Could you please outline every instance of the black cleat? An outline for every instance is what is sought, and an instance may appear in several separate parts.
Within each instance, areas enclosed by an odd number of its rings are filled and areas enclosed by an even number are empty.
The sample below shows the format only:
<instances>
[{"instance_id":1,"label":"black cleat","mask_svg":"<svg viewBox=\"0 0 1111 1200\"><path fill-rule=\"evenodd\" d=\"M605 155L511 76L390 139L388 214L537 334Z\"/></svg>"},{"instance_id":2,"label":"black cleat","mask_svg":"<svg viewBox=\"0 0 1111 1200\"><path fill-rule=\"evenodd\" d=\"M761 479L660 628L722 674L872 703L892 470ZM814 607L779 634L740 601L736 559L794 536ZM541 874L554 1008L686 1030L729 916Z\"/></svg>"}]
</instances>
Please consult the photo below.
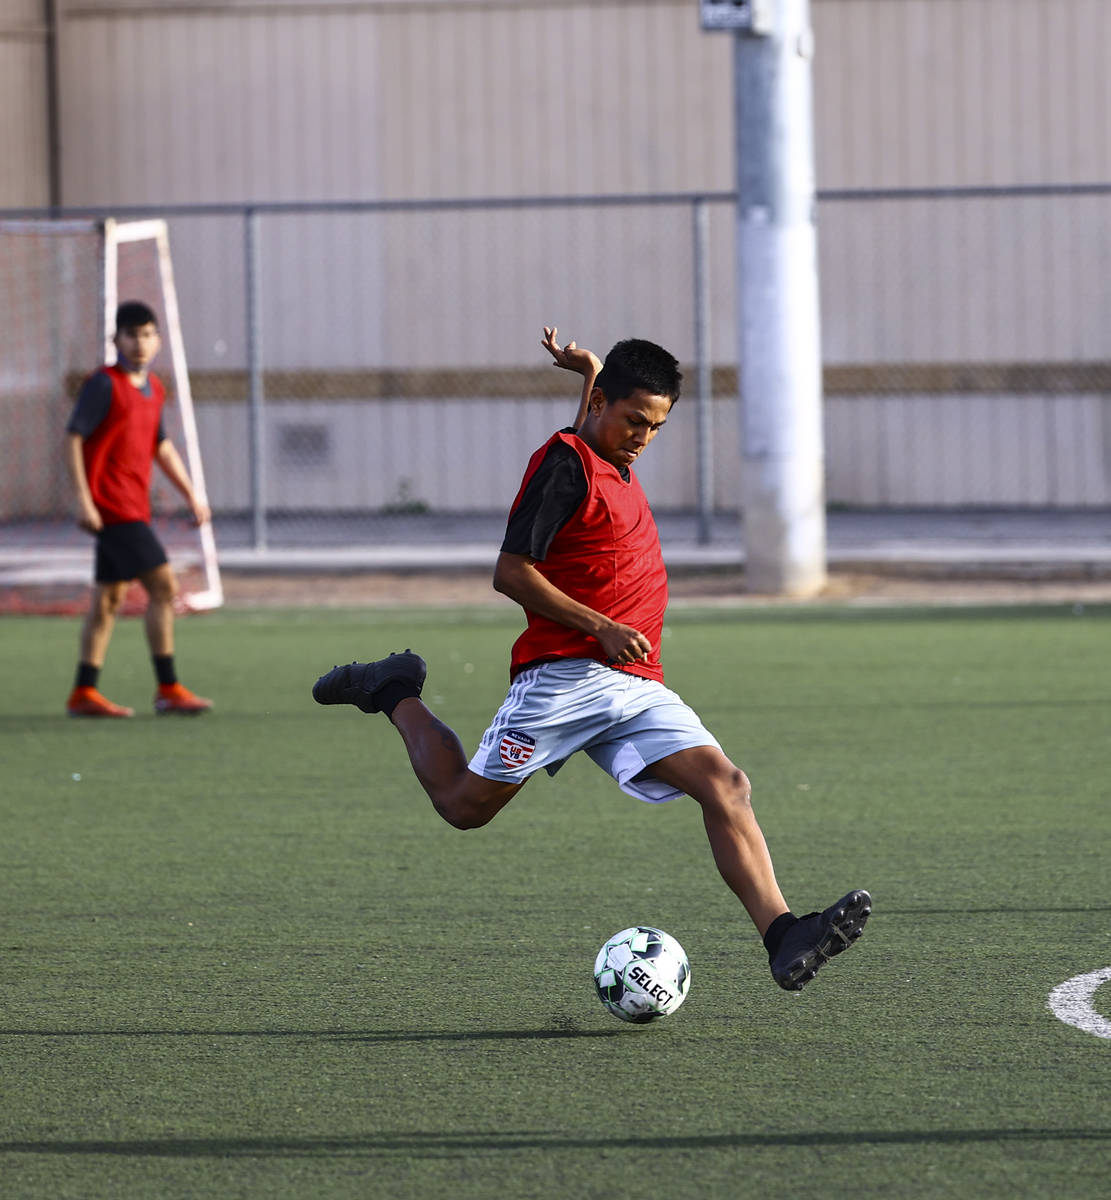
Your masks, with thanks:
<instances>
[{"instance_id":1,"label":"black cleat","mask_svg":"<svg viewBox=\"0 0 1111 1200\"><path fill-rule=\"evenodd\" d=\"M382 711L375 702L375 696L387 683L400 682L411 684L419 697L426 675L426 662L419 656L407 649L402 653L392 653L384 659L368 663L353 663L335 668L318 679L312 690L313 698L322 705L339 704L353 704L367 714Z\"/></svg>"},{"instance_id":2,"label":"black cleat","mask_svg":"<svg viewBox=\"0 0 1111 1200\"><path fill-rule=\"evenodd\" d=\"M853 890L821 913L812 913L802 917L786 933L770 965L773 978L785 990L800 991L824 963L847 948L860 936L871 912L872 902L870 894L864 890Z\"/></svg>"}]
</instances>

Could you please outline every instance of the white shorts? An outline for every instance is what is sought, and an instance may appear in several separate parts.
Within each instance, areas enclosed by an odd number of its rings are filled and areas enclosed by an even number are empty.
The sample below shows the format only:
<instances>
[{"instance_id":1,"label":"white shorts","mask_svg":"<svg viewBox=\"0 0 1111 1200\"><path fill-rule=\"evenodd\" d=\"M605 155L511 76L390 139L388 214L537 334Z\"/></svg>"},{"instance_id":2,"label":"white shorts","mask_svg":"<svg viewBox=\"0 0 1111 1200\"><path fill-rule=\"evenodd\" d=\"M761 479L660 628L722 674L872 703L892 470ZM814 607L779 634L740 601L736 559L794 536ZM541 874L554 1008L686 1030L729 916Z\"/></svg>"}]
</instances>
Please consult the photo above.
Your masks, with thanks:
<instances>
[{"instance_id":1,"label":"white shorts","mask_svg":"<svg viewBox=\"0 0 1111 1200\"><path fill-rule=\"evenodd\" d=\"M696 714L679 696L661 683L620 671L590 659L571 659L537 665L519 674L470 762L469 770L488 779L522 783L541 767L553 776L571 755L581 749L613 777L627 794L649 803L663 803L684 793L650 776L638 778L652 763L681 750L704 746L721 747Z\"/></svg>"}]
</instances>

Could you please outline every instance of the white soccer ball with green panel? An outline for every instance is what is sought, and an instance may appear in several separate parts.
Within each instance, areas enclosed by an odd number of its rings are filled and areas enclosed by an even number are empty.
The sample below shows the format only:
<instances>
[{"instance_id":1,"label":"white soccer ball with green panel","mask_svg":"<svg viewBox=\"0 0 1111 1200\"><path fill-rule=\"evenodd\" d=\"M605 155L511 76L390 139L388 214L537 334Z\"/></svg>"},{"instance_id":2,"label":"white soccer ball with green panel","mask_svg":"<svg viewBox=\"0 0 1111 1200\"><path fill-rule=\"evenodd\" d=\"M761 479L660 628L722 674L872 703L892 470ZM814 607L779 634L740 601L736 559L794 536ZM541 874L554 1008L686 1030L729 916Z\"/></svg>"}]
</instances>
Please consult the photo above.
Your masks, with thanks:
<instances>
[{"instance_id":1,"label":"white soccer ball with green panel","mask_svg":"<svg viewBox=\"0 0 1111 1200\"><path fill-rule=\"evenodd\" d=\"M614 1016L630 1023L647 1024L674 1013L684 1001L690 987L691 970L685 951L675 938L655 927L638 925L621 931L607 940L598 953L594 967L594 980L597 993L604 1007Z\"/></svg>"}]
</instances>

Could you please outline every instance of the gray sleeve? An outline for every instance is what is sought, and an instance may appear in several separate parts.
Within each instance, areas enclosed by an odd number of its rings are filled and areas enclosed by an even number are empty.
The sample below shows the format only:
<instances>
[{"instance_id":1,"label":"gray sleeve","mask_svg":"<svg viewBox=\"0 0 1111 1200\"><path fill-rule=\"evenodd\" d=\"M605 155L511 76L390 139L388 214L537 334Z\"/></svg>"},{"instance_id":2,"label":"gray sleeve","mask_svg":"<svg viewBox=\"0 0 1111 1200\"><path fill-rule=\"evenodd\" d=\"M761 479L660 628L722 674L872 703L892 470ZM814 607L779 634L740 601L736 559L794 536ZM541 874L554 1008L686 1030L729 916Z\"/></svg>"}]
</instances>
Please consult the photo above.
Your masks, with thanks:
<instances>
[{"instance_id":1,"label":"gray sleeve","mask_svg":"<svg viewBox=\"0 0 1111 1200\"><path fill-rule=\"evenodd\" d=\"M575 451L561 443L555 443L526 486L517 506L510 515L501 550L543 561L555 536L575 513L586 497L588 488L582 463Z\"/></svg>"},{"instance_id":2,"label":"gray sleeve","mask_svg":"<svg viewBox=\"0 0 1111 1200\"><path fill-rule=\"evenodd\" d=\"M111 379L104 373L99 371L87 378L82 386L66 426L66 432L79 435L84 438L89 437L106 417L111 405L113 391Z\"/></svg>"}]
</instances>

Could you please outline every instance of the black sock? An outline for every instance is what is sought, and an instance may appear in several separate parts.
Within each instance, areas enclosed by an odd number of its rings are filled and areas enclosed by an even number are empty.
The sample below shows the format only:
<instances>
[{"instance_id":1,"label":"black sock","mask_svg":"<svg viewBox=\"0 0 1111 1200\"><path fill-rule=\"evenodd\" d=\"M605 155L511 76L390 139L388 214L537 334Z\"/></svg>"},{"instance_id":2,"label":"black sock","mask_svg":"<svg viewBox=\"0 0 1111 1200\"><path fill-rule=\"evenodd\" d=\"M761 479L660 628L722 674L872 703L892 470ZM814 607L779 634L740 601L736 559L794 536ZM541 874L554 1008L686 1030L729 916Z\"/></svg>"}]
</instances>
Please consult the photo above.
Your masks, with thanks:
<instances>
[{"instance_id":1,"label":"black sock","mask_svg":"<svg viewBox=\"0 0 1111 1200\"><path fill-rule=\"evenodd\" d=\"M786 932L799 920L792 912L788 911L775 918L766 931L763 938L764 945L768 953L770 959L774 958Z\"/></svg>"},{"instance_id":2,"label":"black sock","mask_svg":"<svg viewBox=\"0 0 1111 1200\"><path fill-rule=\"evenodd\" d=\"M91 664L84 662L79 662L75 683L75 687L84 687L95 688L99 680L100 668Z\"/></svg>"},{"instance_id":3,"label":"black sock","mask_svg":"<svg viewBox=\"0 0 1111 1200\"><path fill-rule=\"evenodd\" d=\"M402 680L394 680L385 684L374 693L374 700L381 712L392 719L392 714L398 703L405 698L418 697L420 692L412 683Z\"/></svg>"},{"instance_id":4,"label":"black sock","mask_svg":"<svg viewBox=\"0 0 1111 1200\"><path fill-rule=\"evenodd\" d=\"M174 660L174 655L153 655L152 660L159 685L171 685L177 682Z\"/></svg>"}]
</instances>

